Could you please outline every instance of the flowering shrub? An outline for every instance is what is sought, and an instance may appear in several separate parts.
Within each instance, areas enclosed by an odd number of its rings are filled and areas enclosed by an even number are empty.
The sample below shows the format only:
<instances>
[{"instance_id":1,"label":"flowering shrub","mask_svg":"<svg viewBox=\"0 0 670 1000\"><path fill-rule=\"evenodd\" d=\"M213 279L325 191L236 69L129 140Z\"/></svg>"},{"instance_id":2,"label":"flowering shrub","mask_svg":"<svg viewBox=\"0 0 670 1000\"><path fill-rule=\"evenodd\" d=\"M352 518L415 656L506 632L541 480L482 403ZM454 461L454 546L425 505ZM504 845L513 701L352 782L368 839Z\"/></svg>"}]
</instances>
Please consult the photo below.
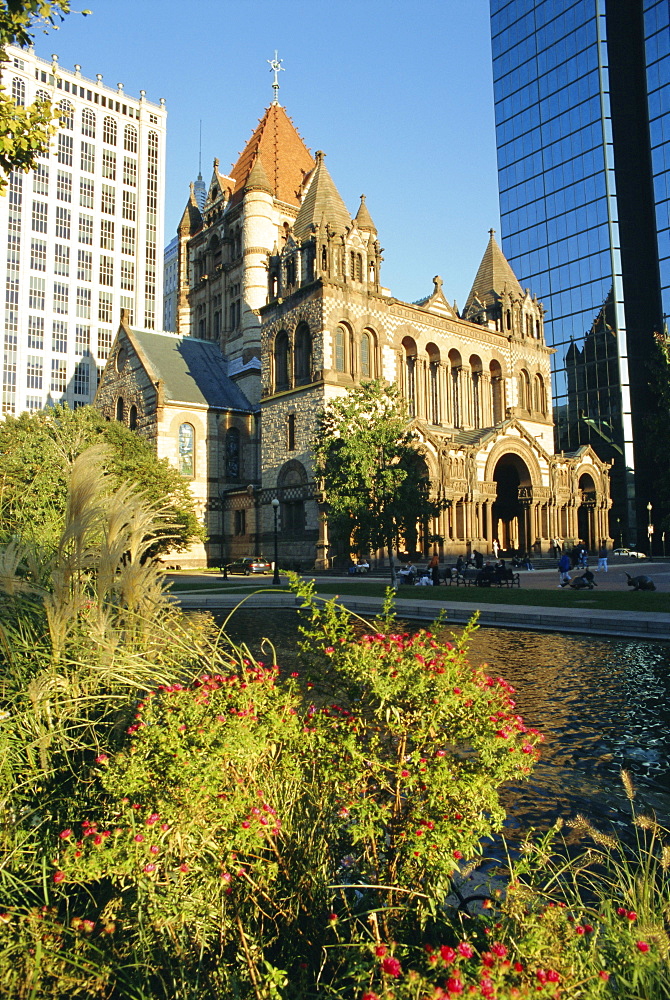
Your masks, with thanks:
<instances>
[{"instance_id":1,"label":"flowering shrub","mask_svg":"<svg viewBox=\"0 0 670 1000\"><path fill-rule=\"evenodd\" d=\"M313 687L301 675L281 678L278 669L212 649L217 669L188 684L161 685L138 703L122 750L99 753L93 765L103 804L95 815L84 815L53 834L51 892L70 913L70 926L103 949L116 976L132 958L142 958L152 996L164 996L165 969L178 964L181 978L205 977L212 995L310 995L318 978L321 990L353 988L368 976L367 955L374 942L410 940L443 918L441 909L461 860L478 854L480 840L501 826L504 815L497 796L501 783L529 775L540 737L516 716L511 687L468 663L463 649L432 634L371 631L360 637L334 624L319 653L331 686ZM379 974L387 980L402 979L402 961L390 950L380 956ZM337 702L325 696L334 688L340 692ZM313 627L324 622L313 608ZM294 993L280 993L286 980Z\"/></svg>"}]
</instances>

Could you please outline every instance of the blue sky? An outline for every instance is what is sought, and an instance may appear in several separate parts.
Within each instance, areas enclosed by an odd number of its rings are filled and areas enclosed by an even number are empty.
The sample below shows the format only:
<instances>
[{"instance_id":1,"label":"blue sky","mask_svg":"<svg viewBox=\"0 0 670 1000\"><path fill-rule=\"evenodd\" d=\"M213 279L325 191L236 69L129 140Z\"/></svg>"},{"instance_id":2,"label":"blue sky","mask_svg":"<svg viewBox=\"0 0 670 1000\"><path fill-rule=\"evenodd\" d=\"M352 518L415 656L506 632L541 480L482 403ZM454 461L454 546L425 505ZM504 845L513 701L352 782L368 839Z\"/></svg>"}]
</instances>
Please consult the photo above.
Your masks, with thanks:
<instances>
[{"instance_id":1,"label":"blue sky","mask_svg":"<svg viewBox=\"0 0 670 1000\"><path fill-rule=\"evenodd\" d=\"M272 75L268 63L277 48L282 64L280 99L311 151L324 149L331 173L352 215L363 192L385 249L382 281L397 297L413 302L431 291L433 275L442 275L446 297L463 307L492 227L498 229L499 217L493 117L488 0L309 0L179 0L84 0L93 13L87 18L71 14L57 32L36 38L36 54L48 58L54 52L68 69L80 62L83 75L93 79L98 72L111 87L120 81L134 97L144 88L150 101L165 97L168 111L166 241L172 237L188 196L188 183L197 176L199 123L202 119L202 174L208 184L215 156L225 173L234 162L272 98Z\"/></svg>"}]
</instances>

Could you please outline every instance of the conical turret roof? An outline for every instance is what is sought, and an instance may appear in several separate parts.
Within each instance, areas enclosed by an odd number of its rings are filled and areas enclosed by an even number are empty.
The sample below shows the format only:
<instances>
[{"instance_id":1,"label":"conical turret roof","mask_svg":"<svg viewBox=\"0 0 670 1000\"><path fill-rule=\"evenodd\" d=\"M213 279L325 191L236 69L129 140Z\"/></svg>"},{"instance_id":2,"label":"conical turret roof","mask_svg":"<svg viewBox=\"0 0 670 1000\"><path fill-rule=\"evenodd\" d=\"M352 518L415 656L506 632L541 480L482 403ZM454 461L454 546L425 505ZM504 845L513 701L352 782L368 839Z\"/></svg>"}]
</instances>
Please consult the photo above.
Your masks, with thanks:
<instances>
[{"instance_id":1,"label":"conical turret roof","mask_svg":"<svg viewBox=\"0 0 670 1000\"><path fill-rule=\"evenodd\" d=\"M278 104L272 104L266 111L231 171L235 184L232 203L239 201L255 162L260 160L272 193L279 200L298 207L300 203L299 196L305 177L314 167L314 160L285 110Z\"/></svg>"},{"instance_id":2,"label":"conical turret roof","mask_svg":"<svg viewBox=\"0 0 670 1000\"><path fill-rule=\"evenodd\" d=\"M246 191L254 190L267 192L273 194L272 188L264 168L260 155L257 155L254 162L245 184Z\"/></svg>"},{"instance_id":3,"label":"conical turret roof","mask_svg":"<svg viewBox=\"0 0 670 1000\"><path fill-rule=\"evenodd\" d=\"M360 197L361 201L355 220L357 228L361 231L366 231L377 235L377 231L366 204L366 197L363 193Z\"/></svg>"},{"instance_id":4,"label":"conical turret roof","mask_svg":"<svg viewBox=\"0 0 670 1000\"><path fill-rule=\"evenodd\" d=\"M203 222L202 216L195 196L194 184L190 183L190 195L182 216L178 226L178 234L185 235L191 236L198 232L202 226Z\"/></svg>"},{"instance_id":5,"label":"conical turret roof","mask_svg":"<svg viewBox=\"0 0 670 1000\"><path fill-rule=\"evenodd\" d=\"M465 306L464 315L476 299L484 306L489 306L497 302L501 294L505 289L523 294L519 282L496 240L493 229L490 229L490 238Z\"/></svg>"},{"instance_id":6,"label":"conical turret roof","mask_svg":"<svg viewBox=\"0 0 670 1000\"><path fill-rule=\"evenodd\" d=\"M313 225L318 227L323 220L336 232L342 235L351 224L351 217L325 164L325 154L321 151L316 152L316 166L299 212L293 227L293 236L300 241L310 234Z\"/></svg>"}]
</instances>

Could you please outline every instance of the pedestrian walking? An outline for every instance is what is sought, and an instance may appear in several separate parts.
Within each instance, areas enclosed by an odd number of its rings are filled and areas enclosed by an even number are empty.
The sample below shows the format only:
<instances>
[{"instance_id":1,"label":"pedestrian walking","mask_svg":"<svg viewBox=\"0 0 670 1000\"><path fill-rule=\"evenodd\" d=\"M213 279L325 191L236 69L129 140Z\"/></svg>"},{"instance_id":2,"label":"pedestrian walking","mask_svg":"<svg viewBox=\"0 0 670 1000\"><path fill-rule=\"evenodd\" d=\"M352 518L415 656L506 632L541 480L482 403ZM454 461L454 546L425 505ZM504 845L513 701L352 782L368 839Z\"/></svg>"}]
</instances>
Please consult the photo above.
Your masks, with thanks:
<instances>
[{"instance_id":1,"label":"pedestrian walking","mask_svg":"<svg viewBox=\"0 0 670 1000\"><path fill-rule=\"evenodd\" d=\"M598 552L598 564L596 570L596 572L602 571L606 573L608 572L608 551L606 541L603 540Z\"/></svg>"},{"instance_id":2,"label":"pedestrian walking","mask_svg":"<svg viewBox=\"0 0 670 1000\"><path fill-rule=\"evenodd\" d=\"M571 557L565 552L561 557L558 563L559 580L560 580L558 587L565 587L570 583L571 579L570 575L571 563Z\"/></svg>"}]
</instances>

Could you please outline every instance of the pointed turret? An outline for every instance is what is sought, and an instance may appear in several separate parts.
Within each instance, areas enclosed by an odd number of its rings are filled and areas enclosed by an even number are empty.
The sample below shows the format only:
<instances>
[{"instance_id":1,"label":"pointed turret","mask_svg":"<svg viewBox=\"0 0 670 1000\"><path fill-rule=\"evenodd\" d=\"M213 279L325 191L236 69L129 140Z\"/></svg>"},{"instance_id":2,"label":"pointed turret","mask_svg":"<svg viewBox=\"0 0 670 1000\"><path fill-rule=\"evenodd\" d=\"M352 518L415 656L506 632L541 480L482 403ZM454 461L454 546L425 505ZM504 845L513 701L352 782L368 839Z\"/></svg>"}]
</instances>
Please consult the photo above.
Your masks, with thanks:
<instances>
[{"instance_id":1,"label":"pointed turret","mask_svg":"<svg viewBox=\"0 0 670 1000\"><path fill-rule=\"evenodd\" d=\"M314 162L309 151L283 107L273 103L266 111L231 171L231 178L235 181L232 202L238 203L255 164L259 159L274 197L283 202L299 207L299 194L306 174L314 168Z\"/></svg>"},{"instance_id":2,"label":"pointed turret","mask_svg":"<svg viewBox=\"0 0 670 1000\"><path fill-rule=\"evenodd\" d=\"M261 191L273 195L272 187L269 181L260 156L257 153L252 167L245 184L245 191Z\"/></svg>"},{"instance_id":3,"label":"pointed turret","mask_svg":"<svg viewBox=\"0 0 670 1000\"><path fill-rule=\"evenodd\" d=\"M471 310L479 311L482 305L488 309L497 304L503 292L523 294L520 284L496 240L493 229L490 229L490 238L465 306L463 317L468 318Z\"/></svg>"},{"instance_id":4,"label":"pointed turret","mask_svg":"<svg viewBox=\"0 0 670 1000\"><path fill-rule=\"evenodd\" d=\"M377 236L377 231L366 204L366 196L362 194L359 208L354 221L359 231L372 233Z\"/></svg>"},{"instance_id":5,"label":"pointed turret","mask_svg":"<svg viewBox=\"0 0 670 1000\"><path fill-rule=\"evenodd\" d=\"M351 217L325 164L325 154L321 151L317 151L315 168L301 207L293 227L293 234L296 240L303 240L324 221L328 224L333 232L342 235L351 225Z\"/></svg>"},{"instance_id":6,"label":"pointed turret","mask_svg":"<svg viewBox=\"0 0 670 1000\"><path fill-rule=\"evenodd\" d=\"M178 226L178 234L182 237L186 236L191 237L202 228L203 221L200 209L197 202L193 182L190 185L190 195L182 216Z\"/></svg>"}]
</instances>

